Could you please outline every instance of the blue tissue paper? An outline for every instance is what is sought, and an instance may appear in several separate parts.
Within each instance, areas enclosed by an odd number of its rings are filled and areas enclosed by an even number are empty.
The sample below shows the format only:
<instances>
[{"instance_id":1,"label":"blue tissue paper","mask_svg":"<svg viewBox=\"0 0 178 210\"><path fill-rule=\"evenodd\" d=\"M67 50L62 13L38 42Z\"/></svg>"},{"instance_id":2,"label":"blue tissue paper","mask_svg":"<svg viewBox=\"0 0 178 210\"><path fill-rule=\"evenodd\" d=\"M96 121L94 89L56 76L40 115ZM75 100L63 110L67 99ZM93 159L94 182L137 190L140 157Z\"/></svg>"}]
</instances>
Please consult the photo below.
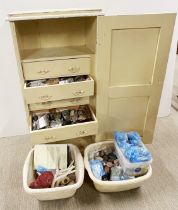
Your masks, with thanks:
<instances>
[{"instance_id":1,"label":"blue tissue paper","mask_svg":"<svg viewBox=\"0 0 178 210\"><path fill-rule=\"evenodd\" d=\"M114 137L116 141L118 146L122 149L124 156L132 163L137 163L149 161L152 159L151 153L149 152L142 142L140 135L137 132L133 131L127 133L125 132L116 131L115 133L114 131Z\"/></svg>"},{"instance_id":2,"label":"blue tissue paper","mask_svg":"<svg viewBox=\"0 0 178 210\"><path fill-rule=\"evenodd\" d=\"M141 139L140 135L136 132L134 131L129 132L127 134L128 140L131 145L138 146L140 145L141 147Z\"/></svg>"},{"instance_id":3,"label":"blue tissue paper","mask_svg":"<svg viewBox=\"0 0 178 210\"><path fill-rule=\"evenodd\" d=\"M124 149L128 148L126 147L130 145L128 143L127 145L128 139L127 134L124 132L120 132L116 131L115 133L114 131L114 137L119 147Z\"/></svg>"},{"instance_id":4,"label":"blue tissue paper","mask_svg":"<svg viewBox=\"0 0 178 210\"><path fill-rule=\"evenodd\" d=\"M91 160L90 159L89 163L94 176L98 179L100 179L101 180L103 175L105 175L105 172L102 164L100 160L93 160L95 159Z\"/></svg>"},{"instance_id":5,"label":"blue tissue paper","mask_svg":"<svg viewBox=\"0 0 178 210\"><path fill-rule=\"evenodd\" d=\"M38 165L36 171L37 169L37 172L41 173L41 174L49 170L44 167L40 165Z\"/></svg>"}]
</instances>

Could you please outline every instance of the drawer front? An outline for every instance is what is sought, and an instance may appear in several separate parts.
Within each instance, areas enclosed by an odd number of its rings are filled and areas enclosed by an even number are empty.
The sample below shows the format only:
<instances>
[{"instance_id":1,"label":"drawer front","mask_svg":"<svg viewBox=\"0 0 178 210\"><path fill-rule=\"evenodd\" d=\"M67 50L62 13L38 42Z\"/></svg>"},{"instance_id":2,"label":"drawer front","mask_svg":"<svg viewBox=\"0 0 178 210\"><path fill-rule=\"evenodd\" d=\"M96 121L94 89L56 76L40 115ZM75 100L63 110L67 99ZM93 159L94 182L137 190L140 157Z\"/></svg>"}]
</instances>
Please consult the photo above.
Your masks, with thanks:
<instances>
[{"instance_id":1,"label":"drawer front","mask_svg":"<svg viewBox=\"0 0 178 210\"><path fill-rule=\"evenodd\" d=\"M33 145L37 144L54 142L59 141L67 140L68 139L82 137L92 135L96 135L97 133L97 122L89 122L87 123L79 124L75 125L65 126L66 127L57 128L45 129L41 131L31 132L31 141Z\"/></svg>"},{"instance_id":2,"label":"drawer front","mask_svg":"<svg viewBox=\"0 0 178 210\"><path fill-rule=\"evenodd\" d=\"M62 126L64 127L45 129L36 131L32 131L30 132L31 136L31 141L33 145L37 144L54 142L59 141L61 141L73 138L78 138L87 136L92 135L96 135L98 131L98 122L92 111L93 119L94 120L90 122L80 123L74 125ZM30 129L31 131L31 126Z\"/></svg>"},{"instance_id":3,"label":"drawer front","mask_svg":"<svg viewBox=\"0 0 178 210\"><path fill-rule=\"evenodd\" d=\"M29 104L29 110L32 111L48 109L56 108L61 107L71 106L82 105L89 104L89 97L79 97L81 98L76 98L64 100L52 101L45 102L41 103Z\"/></svg>"},{"instance_id":4,"label":"drawer front","mask_svg":"<svg viewBox=\"0 0 178 210\"><path fill-rule=\"evenodd\" d=\"M90 72L90 58L76 58L76 59L56 60L49 61L33 62L22 63L24 74L25 80L32 80L48 78L55 78L63 76L67 76L84 75L86 74L87 76Z\"/></svg>"},{"instance_id":5,"label":"drawer front","mask_svg":"<svg viewBox=\"0 0 178 210\"><path fill-rule=\"evenodd\" d=\"M80 82L76 82L67 84L59 85L61 84L47 86L35 87L26 87L26 85L24 89L24 93L25 99L27 104L39 103L49 101L53 101L67 99L77 98L81 97L92 96L94 93L94 81L92 78L89 80L84 81Z\"/></svg>"}]
</instances>

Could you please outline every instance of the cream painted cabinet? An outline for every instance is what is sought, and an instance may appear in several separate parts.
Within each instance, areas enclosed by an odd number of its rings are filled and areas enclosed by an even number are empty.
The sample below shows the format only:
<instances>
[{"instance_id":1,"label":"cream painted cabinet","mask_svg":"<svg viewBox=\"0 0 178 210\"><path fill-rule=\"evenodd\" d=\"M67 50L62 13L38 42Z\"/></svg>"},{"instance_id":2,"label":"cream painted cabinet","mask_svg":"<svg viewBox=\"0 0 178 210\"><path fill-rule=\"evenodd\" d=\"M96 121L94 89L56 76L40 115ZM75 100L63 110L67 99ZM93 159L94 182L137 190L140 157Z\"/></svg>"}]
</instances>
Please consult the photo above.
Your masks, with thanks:
<instances>
[{"instance_id":1,"label":"cream painted cabinet","mask_svg":"<svg viewBox=\"0 0 178 210\"><path fill-rule=\"evenodd\" d=\"M167 63L175 16L172 14L164 14L160 15L125 16L102 17L98 17L97 26L97 74L97 90L96 115L99 121L99 134L97 137L98 140L110 138L114 130L136 130L142 135L145 143L150 143L152 142L155 125L160 99Z\"/></svg>"},{"instance_id":2,"label":"cream painted cabinet","mask_svg":"<svg viewBox=\"0 0 178 210\"><path fill-rule=\"evenodd\" d=\"M89 141L84 137L89 136L94 137L95 141L103 140L112 138L113 131L118 130L137 130L143 137L144 142L148 143L152 142L154 130L164 78L172 35L175 18L175 14L143 15L121 16L104 16L101 10L62 10L58 11L15 13L9 14L9 20L11 25L19 68L20 81L24 98L30 130L32 140L32 144L43 143L73 139L77 140L83 138L82 141ZM32 124L31 115L36 111L45 112L46 109L51 109L85 104L90 104L93 120L84 124L73 125L56 128L49 128L37 131L32 131ZM73 76L79 75L88 75L90 80L76 84L54 85L42 87L27 87L28 82L34 80Z\"/></svg>"}]
</instances>

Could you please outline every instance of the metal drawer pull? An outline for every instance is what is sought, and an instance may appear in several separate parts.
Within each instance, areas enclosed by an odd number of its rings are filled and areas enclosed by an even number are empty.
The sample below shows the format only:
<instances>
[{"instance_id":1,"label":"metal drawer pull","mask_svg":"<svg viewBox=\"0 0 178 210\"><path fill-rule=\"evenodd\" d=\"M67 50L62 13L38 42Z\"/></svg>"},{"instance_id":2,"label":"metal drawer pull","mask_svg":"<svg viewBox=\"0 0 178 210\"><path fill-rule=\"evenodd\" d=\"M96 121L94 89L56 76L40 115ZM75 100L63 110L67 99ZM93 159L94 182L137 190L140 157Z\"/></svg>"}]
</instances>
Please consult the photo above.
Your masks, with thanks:
<instances>
[{"instance_id":1,"label":"metal drawer pull","mask_svg":"<svg viewBox=\"0 0 178 210\"><path fill-rule=\"evenodd\" d=\"M69 101L73 104L75 104L82 99L79 98L76 98Z\"/></svg>"},{"instance_id":2,"label":"metal drawer pull","mask_svg":"<svg viewBox=\"0 0 178 210\"><path fill-rule=\"evenodd\" d=\"M48 101L46 102L42 102L43 107L44 106L47 105L51 105L52 103L52 101Z\"/></svg>"},{"instance_id":3,"label":"metal drawer pull","mask_svg":"<svg viewBox=\"0 0 178 210\"><path fill-rule=\"evenodd\" d=\"M78 72L80 69L80 67L69 67L68 70L69 72L74 73Z\"/></svg>"},{"instance_id":4,"label":"metal drawer pull","mask_svg":"<svg viewBox=\"0 0 178 210\"><path fill-rule=\"evenodd\" d=\"M76 96L80 96L84 94L86 92L82 90L79 91L73 92L73 95Z\"/></svg>"},{"instance_id":5,"label":"metal drawer pull","mask_svg":"<svg viewBox=\"0 0 178 210\"><path fill-rule=\"evenodd\" d=\"M44 75L50 72L48 71L50 70L41 70L36 73L38 73Z\"/></svg>"},{"instance_id":6,"label":"metal drawer pull","mask_svg":"<svg viewBox=\"0 0 178 210\"><path fill-rule=\"evenodd\" d=\"M46 142L47 141L52 140L55 138L52 136L48 136L50 137L45 137Z\"/></svg>"},{"instance_id":7,"label":"metal drawer pull","mask_svg":"<svg viewBox=\"0 0 178 210\"><path fill-rule=\"evenodd\" d=\"M50 100L52 97L53 96L43 95L45 96L40 96L39 98L44 101Z\"/></svg>"},{"instance_id":8,"label":"metal drawer pull","mask_svg":"<svg viewBox=\"0 0 178 210\"><path fill-rule=\"evenodd\" d=\"M80 131L79 134L79 136L82 136L87 134L87 131Z\"/></svg>"}]
</instances>

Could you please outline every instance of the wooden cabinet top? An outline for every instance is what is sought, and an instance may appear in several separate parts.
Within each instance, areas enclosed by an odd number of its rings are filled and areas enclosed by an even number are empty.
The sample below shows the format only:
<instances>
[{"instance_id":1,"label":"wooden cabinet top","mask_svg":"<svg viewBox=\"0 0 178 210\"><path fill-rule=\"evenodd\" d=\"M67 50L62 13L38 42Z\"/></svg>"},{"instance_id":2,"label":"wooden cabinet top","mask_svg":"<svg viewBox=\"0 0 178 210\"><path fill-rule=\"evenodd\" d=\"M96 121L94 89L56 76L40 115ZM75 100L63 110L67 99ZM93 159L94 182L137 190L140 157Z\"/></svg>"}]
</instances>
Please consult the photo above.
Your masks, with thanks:
<instances>
[{"instance_id":1,"label":"wooden cabinet top","mask_svg":"<svg viewBox=\"0 0 178 210\"><path fill-rule=\"evenodd\" d=\"M104 14L101 9L64 9L62 10L52 10L34 11L24 11L9 13L8 16L8 20L11 21L29 20L40 19L44 19L61 18L76 17L95 16L104 15Z\"/></svg>"}]
</instances>

